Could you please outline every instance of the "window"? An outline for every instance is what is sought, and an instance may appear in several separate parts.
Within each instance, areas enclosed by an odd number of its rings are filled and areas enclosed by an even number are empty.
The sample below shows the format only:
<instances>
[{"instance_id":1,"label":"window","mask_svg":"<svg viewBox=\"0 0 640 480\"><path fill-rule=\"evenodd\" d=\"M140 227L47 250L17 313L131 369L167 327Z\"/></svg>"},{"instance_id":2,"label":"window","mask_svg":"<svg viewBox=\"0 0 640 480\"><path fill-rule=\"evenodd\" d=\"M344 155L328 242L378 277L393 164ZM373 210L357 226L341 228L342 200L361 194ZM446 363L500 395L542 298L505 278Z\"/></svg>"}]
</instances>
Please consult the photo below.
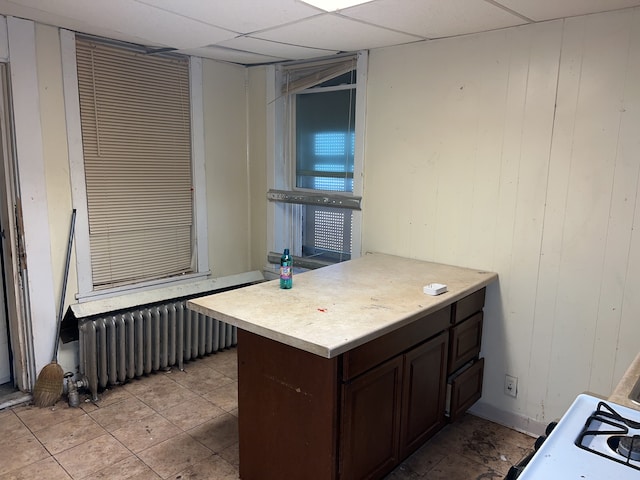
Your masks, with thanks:
<instances>
[{"instance_id":1,"label":"window","mask_svg":"<svg viewBox=\"0 0 640 480\"><path fill-rule=\"evenodd\" d=\"M194 132L192 122L196 118L196 132L202 127L191 109L193 61L189 57L173 55L151 55L140 49L78 36L70 47L67 34L63 39L63 63L69 68L69 57L65 63L65 49L74 51L81 145L80 160L76 160L70 147L74 204L78 206L79 221L84 214L86 233L80 220L77 235L79 296L91 296L93 292L111 291L187 278L205 270L206 254L200 259L202 251L197 245L206 225L196 225L196 201L205 191L196 193L194 187L203 170L203 162L197 161L199 147L193 148ZM73 132L73 105L67 103L67 117ZM74 90L65 84L65 97ZM74 143L70 132L70 146Z\"/></svg>"},{"instance_id":2,"label":"window","mask_svg":"<svg viewBox=\"0 0 640 480\"><path fill-rule=\"evenodd\" d=\"M305 264L312 265L314 260L320 261L318 265L346 260L359 255L360 194L361 190L360 176L362 161L362 121L361 104L364 98L364 85L366 70L366 53L318 62L286 64L276 70L275 135L280 148L275 157L282 157L282 167L274 160L275 176L269 198L275 202L273 248L276 253L286 247L305 260Z\"/></svg>"}]
</instances>

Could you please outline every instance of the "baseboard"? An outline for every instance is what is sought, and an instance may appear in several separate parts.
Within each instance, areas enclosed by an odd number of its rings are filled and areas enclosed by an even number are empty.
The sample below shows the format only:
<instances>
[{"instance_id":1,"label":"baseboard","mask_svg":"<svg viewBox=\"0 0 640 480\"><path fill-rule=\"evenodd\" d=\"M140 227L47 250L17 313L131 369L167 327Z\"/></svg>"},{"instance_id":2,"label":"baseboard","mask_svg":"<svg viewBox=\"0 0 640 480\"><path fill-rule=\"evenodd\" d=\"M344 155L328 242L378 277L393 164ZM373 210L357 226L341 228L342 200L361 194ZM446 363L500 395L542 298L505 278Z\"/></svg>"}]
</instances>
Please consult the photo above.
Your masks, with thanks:
<instances>
[{"instance_id":1,"label":"baseboard","mask_svg":"<svg viewBox=\"0 0 640 480\"><path fill-rule=\"evenodd\" d=\"M468 410L471 414L518 431L534 437L544 435L546 424L521 415L499 409L480 400L476 403Z\"/></svg>"}]
</instances>

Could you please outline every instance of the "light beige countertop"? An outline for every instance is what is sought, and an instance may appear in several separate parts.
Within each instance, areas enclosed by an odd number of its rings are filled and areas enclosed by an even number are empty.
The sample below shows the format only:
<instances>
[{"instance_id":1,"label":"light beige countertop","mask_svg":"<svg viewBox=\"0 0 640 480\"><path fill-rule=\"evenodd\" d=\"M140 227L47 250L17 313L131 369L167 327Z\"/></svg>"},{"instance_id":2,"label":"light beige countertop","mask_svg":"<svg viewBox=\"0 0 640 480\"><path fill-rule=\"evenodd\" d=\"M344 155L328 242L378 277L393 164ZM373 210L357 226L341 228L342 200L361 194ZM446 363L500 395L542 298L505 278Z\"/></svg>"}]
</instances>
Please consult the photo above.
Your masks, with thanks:
<instances>
[{"instance_id":1,"label":"light beige countertop","mask_svg":"<svg viewBox=\"0 0 640 480\"><path fill-rule=\"evenodd\" d=\"M382 254L368 254L362 257L293 276L293 289L285 290L279 288L279 279L195 299L188 302L189 308L245 330L327 358L332 358L411 322L427 314L441 309L497 280L495 273L440 264ZM423 292L423 286L432 283L447 284L448 292L432 297Z\"/></svg>"},{"instance_id":2,"label":"light beige countertop","mask_svg":"<svg viewBox=\"0 0 640 480\"><path fill-rule=\"evenodd\" d=\"M608 400L614 403L638 410L640 410L640 405L631 401L629 395L635 384L640 378L640 352L627 370L611 395L609 396Z\"/></svg>"}]
</instances>

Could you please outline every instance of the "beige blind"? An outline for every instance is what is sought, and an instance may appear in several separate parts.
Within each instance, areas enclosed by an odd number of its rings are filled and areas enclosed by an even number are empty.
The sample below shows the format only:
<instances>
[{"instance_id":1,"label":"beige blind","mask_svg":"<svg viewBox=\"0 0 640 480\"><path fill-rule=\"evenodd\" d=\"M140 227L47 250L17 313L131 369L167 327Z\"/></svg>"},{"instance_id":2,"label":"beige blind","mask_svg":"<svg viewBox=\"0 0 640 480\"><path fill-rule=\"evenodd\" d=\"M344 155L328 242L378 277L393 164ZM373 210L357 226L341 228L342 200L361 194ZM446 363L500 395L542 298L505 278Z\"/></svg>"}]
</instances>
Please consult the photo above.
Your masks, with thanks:
<instances>
[{"instance_id":1,"label":"beige blind","mask_svg":"<svg viewBox=\"0 0 640 480\"><path fill-rule=\"evenodd\" d=\"M93 284L96 289L177 275L192 271L192 196L189 70L188 59L152 56L78 37L76 44L79 91L88 207Z\"/></svg>"},{"instance_id":2,"label":"beige blind","mask_svg":"<svg viewBox=\"0 0 640 480\"><path fill-rule=\"evenodd\" d=\"M324 82L356 69L357 59L355 56L350 56L339 59L335 59L309 63L287 65L282 68L283 83L281 89L281 94L293 94L320 84Z\"/></svg>"}]
</instances>

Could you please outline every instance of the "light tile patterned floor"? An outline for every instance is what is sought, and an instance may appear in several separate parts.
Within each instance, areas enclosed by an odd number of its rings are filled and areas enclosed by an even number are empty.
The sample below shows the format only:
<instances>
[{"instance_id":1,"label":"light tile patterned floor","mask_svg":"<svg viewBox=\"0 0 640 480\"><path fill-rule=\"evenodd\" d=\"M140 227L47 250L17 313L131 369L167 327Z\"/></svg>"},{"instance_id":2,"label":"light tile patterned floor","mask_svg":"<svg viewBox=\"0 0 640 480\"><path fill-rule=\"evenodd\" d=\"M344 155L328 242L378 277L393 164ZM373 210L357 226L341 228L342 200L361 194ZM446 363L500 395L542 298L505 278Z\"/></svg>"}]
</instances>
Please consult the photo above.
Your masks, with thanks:
<instances>
[{"instance_id":1,"label":"light tile patterned floor","mask_svg":"<svg viewBox=\"0 0 640 480\"><path fill-rule=\"evenodd\" d=\"M0 412L0 479L95 480L199 479L220 480L238 479L237 361L235 348L186 364L184 372L176 370L153 374L110 389L101 394L98 403L83 402L80 408L70 408L62 401L52 408L41 409L31 406L20 406ZM471 415L467 415L457 423L448 426L388 476L388 480L407 480L411 479L448 480L502 479L512 464L520 460L532 446L534 440L530 437Z\"/></svg>"}]
</instances>

